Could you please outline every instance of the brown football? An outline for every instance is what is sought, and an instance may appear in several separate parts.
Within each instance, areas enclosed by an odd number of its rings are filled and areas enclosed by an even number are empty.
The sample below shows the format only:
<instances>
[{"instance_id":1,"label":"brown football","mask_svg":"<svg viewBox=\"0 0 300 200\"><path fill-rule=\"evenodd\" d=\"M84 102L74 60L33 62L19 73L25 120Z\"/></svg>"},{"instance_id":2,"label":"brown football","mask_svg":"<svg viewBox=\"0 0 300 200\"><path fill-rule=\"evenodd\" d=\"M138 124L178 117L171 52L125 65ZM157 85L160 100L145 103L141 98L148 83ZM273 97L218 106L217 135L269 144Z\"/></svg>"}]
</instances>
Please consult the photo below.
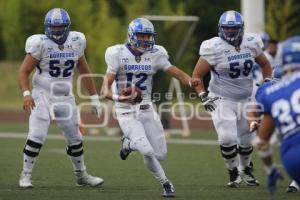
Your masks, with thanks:
<instances>
[{"instance_id":1,"label":"brown football","mask_svg":"<svg viewBox=\"0 0 300 200\"><path fill-rule=\"evenodd\" d=\"M135 103L140 103L143 99L142 94L142 90L139 88L135 86L130 86L126 88L125 88L121 91L121 95L128 96L132 95L136 98L134 98Z\"/></svg>"}]
</instances>

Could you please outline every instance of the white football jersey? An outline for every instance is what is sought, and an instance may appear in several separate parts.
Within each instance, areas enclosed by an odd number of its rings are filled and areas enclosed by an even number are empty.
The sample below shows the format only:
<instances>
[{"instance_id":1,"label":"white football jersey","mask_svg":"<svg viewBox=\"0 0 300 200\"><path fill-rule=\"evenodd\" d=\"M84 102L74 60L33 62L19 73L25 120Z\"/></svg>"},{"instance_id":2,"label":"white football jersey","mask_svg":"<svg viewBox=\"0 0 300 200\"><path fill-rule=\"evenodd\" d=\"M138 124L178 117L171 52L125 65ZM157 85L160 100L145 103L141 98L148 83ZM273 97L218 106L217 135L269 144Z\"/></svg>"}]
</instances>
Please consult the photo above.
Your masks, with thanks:
<instances>
[{"instance_id":1,"label":"white football jersey","mask_svg":"<svg viewBox=\"0 0 300 200\"><path fill-rule=\"evenodd\" d=\"M272 69L277 68L275 67L280 67L280 66L277 60L276 59L276 55L274 58L268 51L264 51L264 53L266 57L270 63Z\"/></svg>"},{"instance_id":2,"label":"white football jersey","mask_svg":"<svg viewBox=\"0 0 300 200\"><path fill-rule=\"evenodd\" d=\"M79 58L84 55L84 51L86 47L86 40L84 34L79 32L71 31L70 32L67 39L63 45L59 45L54 42L45 35L41 34L32 35L27 39L25 47L25 51L39 61L37 68L33 76L32 82L33 88L41 89L47 91L51 94L56 95L68 95L72 94L72 83L73 79L74 69L77 65Z\"/></svg>"},{"instance_id":3,"label":"white football jersey","mask_svg":"<svg viewBox=\"0 0 300 200\"><path fill-rule=\"evenodd\" d=\"M262 53L263 44L261 38L256 34L249 33L245 33L239 50L234 47L219 37L215 37L209 40L204 41L201 45L199 53L202 58L203 58L213 67L211 71L211 78L208 89L211 93L224 98L230 99L235 101L244 100L250 97L252 92L253 84L252 73L252 69L255 62L255 58Z\"/></svg>"},{"instance_id":4,"label":"white football jersey","mask_svg":"<svg viewBox=\"0 0 300 200\"><path fill-rule=\"evenodd\" d=\"M152 51L148 51L139 56L132 51L127 44L119 44L107 48L105 55L105 59L108 67L107 69L107 73L111 73L116 75L113 91L118 94L125 88L133 84L138 87L143 91L143 102L151 100L152 84L152 78L155 73L159 70L166 70L172 65L170 64L168 54L164 47L155 44Z\"/></svg>"}]
</instances>

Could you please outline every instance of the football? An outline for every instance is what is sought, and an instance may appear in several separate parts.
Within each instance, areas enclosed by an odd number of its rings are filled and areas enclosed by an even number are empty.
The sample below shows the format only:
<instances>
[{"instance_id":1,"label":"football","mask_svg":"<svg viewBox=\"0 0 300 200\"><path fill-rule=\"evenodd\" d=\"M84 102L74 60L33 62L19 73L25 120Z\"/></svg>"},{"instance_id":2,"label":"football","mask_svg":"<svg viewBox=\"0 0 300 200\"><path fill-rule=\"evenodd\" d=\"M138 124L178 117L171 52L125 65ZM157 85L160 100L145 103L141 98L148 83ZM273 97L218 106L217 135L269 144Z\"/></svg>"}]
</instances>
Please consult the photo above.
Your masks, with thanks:
<instances>
[{"instance_id":1,"label":"football","mask_svg":"<svg viewBox=\"0 0 300 200\"><path fill-rule=\"evenodd\" d=\"M125 88L121 91L121 95L128 96L133 95L134 97L135 104L136 103L140 103L143 99L142 94L142 90L139 88L135 86L130 86L126 88Z\"/></svg>"}]
</instances>

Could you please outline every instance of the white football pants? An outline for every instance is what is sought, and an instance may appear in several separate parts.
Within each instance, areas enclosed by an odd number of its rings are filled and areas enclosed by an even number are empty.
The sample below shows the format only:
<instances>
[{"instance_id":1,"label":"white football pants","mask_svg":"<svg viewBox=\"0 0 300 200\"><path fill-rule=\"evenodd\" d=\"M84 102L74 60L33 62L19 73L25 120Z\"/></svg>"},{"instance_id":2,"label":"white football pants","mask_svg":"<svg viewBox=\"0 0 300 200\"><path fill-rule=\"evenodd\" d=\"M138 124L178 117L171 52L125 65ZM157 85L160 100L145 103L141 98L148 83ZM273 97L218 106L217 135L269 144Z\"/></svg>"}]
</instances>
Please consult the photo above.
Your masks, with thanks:
<instances>
[{"instance_id":1,"label":"white football pants","mask_svg":"<svg viewBox=\"0 0 300 200\"><path fill-rule=\"evenodd\" d=\"M251 146L251 141L253 137L253 134L249 132L249 127L247 119L247 109L251 108L248 106L250 101L239 102L235 102L224 99L220 99L215 101L217 107L216 107L215 111L211 113L214 126L218 135L218 140L220 145L225 146L230 146L238 144L238 145L243 147L247 147Z\"/></svg>"},{"instance_id":2,"label":"white football pants","mask_svg":"<svg viewBox=\"0 0 300 200\"><path fill-rule=\"evenodd\" d=\"M144 156L149 156L154 154L158 160L164 160L166 156L167 152L167 148L166 141L162 124L158 115L154 109L152 103L146 104L139 104L131 106L125 107L116 107L116 111L117 117L120 127L123 132L125 137L128 137L131 141L131 146L137 150Z\"/></svg>"},{"instance_id":3,"label":"white football pants","mask_svg":"<svg viewBox=\"0 0 300 200\"><path fill-rule=\"evenodd\" d=\"M79 130L79 113L77 108L75 102L74 96L64 96L57 98L50 97L47 93L41 90L34 89L32 92L32 96L35 102L35 107L32 111L29 120L29 128L28 139L35 141L35 142L43 144L46 138L48 131L49 125L51 120L55 120L60 128L63 130L65 139L67 145L71 145L80 143L82 141L82 137Z\"/></svg>"}]
</instances>

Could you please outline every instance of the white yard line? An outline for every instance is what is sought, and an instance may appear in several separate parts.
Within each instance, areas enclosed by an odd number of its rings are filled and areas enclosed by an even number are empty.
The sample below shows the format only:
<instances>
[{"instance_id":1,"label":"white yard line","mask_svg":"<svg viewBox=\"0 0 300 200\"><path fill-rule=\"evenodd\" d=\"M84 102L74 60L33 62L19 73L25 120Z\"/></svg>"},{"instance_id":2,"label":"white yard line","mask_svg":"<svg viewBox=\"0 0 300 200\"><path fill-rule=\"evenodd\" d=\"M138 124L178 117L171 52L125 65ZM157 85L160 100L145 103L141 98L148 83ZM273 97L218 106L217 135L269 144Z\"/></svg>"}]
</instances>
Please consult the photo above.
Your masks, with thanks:
<instances>
[{"instance_id":1,"label":"white yard line","mask_svg":"<svg viewBox=\"0 0 300 200\"><path fill-rule=\"evenodd\" d=\"M167 143L174 144L185 144L204 145L218 145L218 143L216 140L196 139L167 139ZM106 136L90 136L87 135L83 136L84 141L120 141L120 138L118 137ZM4 132L0 132L0 138L6 138L21 139L25 139L27 135L26 133L22 133ZM54 140L63 140L63 136L61 135L57 135L49 134L47 137L47 139Z\"/></svg>"}]
</instances>

